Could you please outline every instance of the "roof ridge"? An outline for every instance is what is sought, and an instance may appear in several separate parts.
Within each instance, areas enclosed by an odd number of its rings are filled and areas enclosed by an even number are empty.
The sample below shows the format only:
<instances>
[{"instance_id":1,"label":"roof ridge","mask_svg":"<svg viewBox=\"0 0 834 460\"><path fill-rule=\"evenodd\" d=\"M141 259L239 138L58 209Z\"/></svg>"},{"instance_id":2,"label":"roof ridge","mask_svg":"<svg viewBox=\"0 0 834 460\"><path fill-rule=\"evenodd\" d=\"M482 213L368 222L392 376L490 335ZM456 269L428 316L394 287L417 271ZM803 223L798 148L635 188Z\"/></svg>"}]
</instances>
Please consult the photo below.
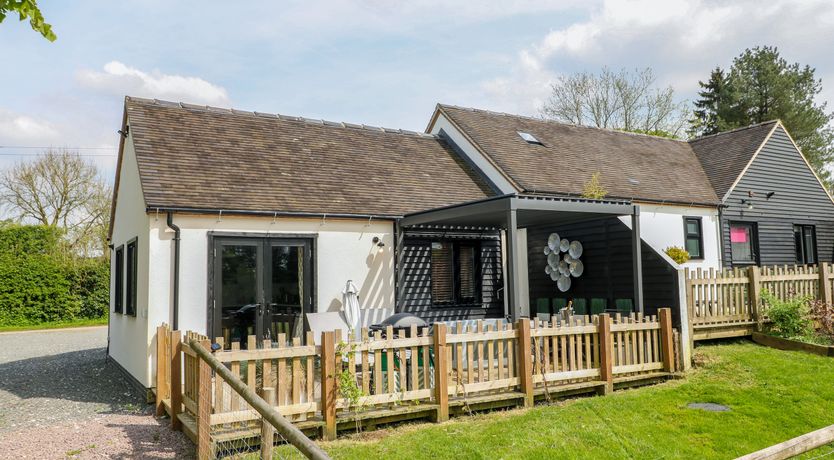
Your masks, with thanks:
<instances>
[{"instance_id":1,"label":"roof ridge","mask_svg":"<svg viewBox=\"0 0 834 460\"><path fill-rule=\"evenodd\" d=\"M362 130L430 139L439 139L438 135L399 128L390 128L345 122L339 122L322 119L317 119L273 113L267 113L255 111L248 111L231 108L224 108L207 105L200 105L183 102L178 102L130 96L125 96L125 101L134 101L169 108L178 108L195 111L201 111L211 113L270 118L314 124L330 127Z\"/></svg>"},{"instance_id":2,"label":"roof ridge","mask_svg":"<svg viewBox=\"0 0 834 460\"><path fill-rule=\"evenodd\" d=\"M542 122L566 126L606 132L615 134L619 134L671 141L683 143L688 143L688 140L658 136L642 133L638 133L610 128L604 128L570 123L543 118L524 115L512 114L508 113L470 107L466 107L448 104L439 103L438 106L474 112L500 116L524 119L532 121Z\"/></svg>"},{"instance_id":3,"label":"roof ridge","mask_svg":"<svg viewBox=\"0 0 834 460\"><path fill-rule=\"evenodd\" d=\"M694 142L705 139L733 133L763 126L775 123L779 123L781 119L777 119L779 118L757 123L737 128L730 130L719 132L714 134L706 135L695 138L688 141L689 143Z\"/></svg>"}]
</instances>

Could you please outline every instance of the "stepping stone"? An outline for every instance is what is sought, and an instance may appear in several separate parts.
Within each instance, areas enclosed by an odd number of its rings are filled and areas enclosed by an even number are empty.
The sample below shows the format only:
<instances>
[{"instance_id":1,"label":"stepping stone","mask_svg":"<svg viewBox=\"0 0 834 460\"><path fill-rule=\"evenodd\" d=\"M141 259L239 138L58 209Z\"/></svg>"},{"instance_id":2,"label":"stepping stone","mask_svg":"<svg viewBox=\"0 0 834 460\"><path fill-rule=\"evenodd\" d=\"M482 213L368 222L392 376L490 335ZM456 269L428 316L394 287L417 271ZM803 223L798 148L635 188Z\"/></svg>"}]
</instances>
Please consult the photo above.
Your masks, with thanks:
<instances>
[{"instance_id":1,"label":"stepping stone","mask_svg":"<svg viewBox=\"0 0 834 460\"><path fill-rule=\"evenodd\" d=\"M714 403L690 403L686 406L691 409L698 409L713 412L725 412L732 410L727 406L723 405Z\"/></svg>"}]
</instances>

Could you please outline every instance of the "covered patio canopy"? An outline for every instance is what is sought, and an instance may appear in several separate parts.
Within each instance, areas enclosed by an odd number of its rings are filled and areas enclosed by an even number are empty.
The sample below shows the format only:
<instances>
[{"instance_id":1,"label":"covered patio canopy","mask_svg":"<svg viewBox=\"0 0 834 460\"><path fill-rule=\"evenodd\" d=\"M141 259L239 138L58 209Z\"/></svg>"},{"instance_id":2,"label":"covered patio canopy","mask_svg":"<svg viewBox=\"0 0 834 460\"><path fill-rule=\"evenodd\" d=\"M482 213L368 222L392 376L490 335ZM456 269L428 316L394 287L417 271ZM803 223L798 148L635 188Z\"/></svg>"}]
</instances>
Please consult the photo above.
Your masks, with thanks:
<instances>
[{"instance_id":1,"label":"covered patio canopy","mask_svg":"<svg viewBox=\"0 0 834 460\"><path fill-rule=\"evenodd\" d=\"M642 263L639 218L639 206L628 201L602 200L534 194L509 194L466 203L409 214L400 219L400 226L404 228L439 227L499 228L505 231L506 253L506 263L505 290L511 316L515 319L530 316L529 305L524 303L521 291L521 273L528 268L519 266L519 256L518 229L543 224L567 224L613 216L631 216L634 295L634 303L638 312L643 312Z\"/></svg>"}]
</instances>

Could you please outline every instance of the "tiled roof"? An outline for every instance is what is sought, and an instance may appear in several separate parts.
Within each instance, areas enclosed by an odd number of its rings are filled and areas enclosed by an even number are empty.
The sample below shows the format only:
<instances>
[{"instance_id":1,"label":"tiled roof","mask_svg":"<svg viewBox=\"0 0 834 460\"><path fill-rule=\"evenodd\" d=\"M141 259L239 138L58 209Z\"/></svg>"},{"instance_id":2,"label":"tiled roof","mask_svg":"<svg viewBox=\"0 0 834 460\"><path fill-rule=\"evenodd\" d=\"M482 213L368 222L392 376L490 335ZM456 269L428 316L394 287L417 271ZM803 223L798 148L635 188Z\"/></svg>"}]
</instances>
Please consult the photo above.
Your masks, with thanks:
<instances>
[{"instance_id":1,"label":"tiled roof","mask_svg":"<svg viewBox=\"0 0 834 460\"><path fill-rule=\"evenodd\" d=\"M687 142L645 135L559 123L546 120L452 106L440 105L439 110L456 125L514 182L525 191L576 195L582 193L584 186L594 173L600 173L600 181L610 197L665 202L717 205L719 200L692 149ZM542 145L528 143L519 136L518 132L527 132L541 141Z\"/></svg>"},{"instance_id":2,"label":"tiled roof","mask_svg":"<svg viewBox=\"0 0 834 460\"><path fill-rule=\"evenodd\" d=\"M769 121L747 127L703 137L689 141L694 151L718 196L723 198L744 170L753 156L766 139L778 121Z\"/></svg>"},{"instance_id":3,"label":"tiled roof","mask_svg":"<svg viewBox=\"0 0 834 460\"><path fill-rule=\"evenodd\" d=\"M295 212L397 216L416 211L484 198L492 194L487 185L441 140L432 135L343 123L197 106L128 97L125 106L138 164L146 205L150 208L190 208L278 212Z\"/></svg>"}]
</instances>

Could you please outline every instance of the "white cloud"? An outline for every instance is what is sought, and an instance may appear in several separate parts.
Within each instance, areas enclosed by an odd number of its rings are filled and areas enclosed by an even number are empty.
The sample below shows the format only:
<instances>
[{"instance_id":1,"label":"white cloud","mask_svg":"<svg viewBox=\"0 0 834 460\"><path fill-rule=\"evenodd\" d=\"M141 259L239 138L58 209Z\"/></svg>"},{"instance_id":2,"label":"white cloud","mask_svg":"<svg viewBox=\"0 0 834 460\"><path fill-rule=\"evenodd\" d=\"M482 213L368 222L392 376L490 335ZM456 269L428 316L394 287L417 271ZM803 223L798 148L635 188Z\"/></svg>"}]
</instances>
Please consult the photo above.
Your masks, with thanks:
<instances>
[{"instance_id":1,"label":"white cloud","mask_svg":"<svg viewBox=\"0 0 834 460\"><path fill-rule=\"evenodd\" d=\"M46 121L27 115L17 113L0 108L0 144L25 144L34 141L49 141L58 139L58 129L52 124Z\"/></svg>"},{"instance_id":2,"label":"white cloud","mask_svg":"<svg viewBox=\"0 0 834 460\"><path fill-rule=\"evenodd\" d=\"M789 62L799 61L818 68L818 75L834 73L834 64L821 44L834 41L834 30L831 26L834 13L829 2L822 0L793 1L789 0L773 0L764 4L756 0L742 0L730 4L717 0L606 0L589 10L587 19L547 33L540 41L519 52L506 75L483 82L482 89L500 110L532 113L530 101L544 101L549 93L549 84L560 74L585 70L596 71L602 67L623 68L653 67L661 85L672 84L683 97L693 98L697 87L697 80L706 78L710 69L716 66L728 67L734 57L746 48L761 45L776 45Z\"/></svg>"},{"instance_id":3,"label":"white cloud","mask_svg":"<svg viewBox=\"0 0 834 460\"><path fill-rule=\"evenodd\" d=\"M218 106L228 106L230 101L227 92L224 88L197 77L168 74L155 70L151 72L146 72L124 64L118 61L111 61L103 66L102 71L86 69L79 71L77 75L78 82L89 89L120 95L127 95Z\"/></svg>"}]
</instances>

